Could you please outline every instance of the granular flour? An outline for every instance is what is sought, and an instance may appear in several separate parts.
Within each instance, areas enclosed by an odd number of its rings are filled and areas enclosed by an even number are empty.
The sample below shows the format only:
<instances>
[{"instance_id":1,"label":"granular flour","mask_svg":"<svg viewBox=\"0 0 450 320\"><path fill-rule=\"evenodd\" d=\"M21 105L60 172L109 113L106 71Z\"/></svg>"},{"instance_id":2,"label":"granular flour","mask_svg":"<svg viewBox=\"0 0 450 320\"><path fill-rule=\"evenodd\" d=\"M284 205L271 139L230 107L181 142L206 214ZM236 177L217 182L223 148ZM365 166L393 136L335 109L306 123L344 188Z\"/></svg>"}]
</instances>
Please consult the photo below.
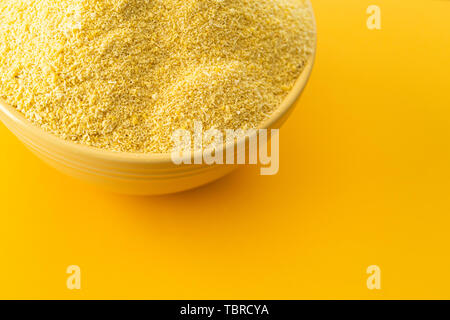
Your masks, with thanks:
<instances>
[{"instance_id":1,"label":"granular flour","mask_svg":"<svg viewBox=\"0 0 450 320\"><path fill-rule=\"evenodd\" d=\"M178 129L192 130L195 121L200 121L205 129L246 129L258 127L280 104L302 71L313 50L314 30L312 13L307 1L301 0L0 0L0 97L21 112L31 121L46 130L68 140L110 150L130 152L168 152L171 148L171 134Z\"/></svg>"}]
</instances>

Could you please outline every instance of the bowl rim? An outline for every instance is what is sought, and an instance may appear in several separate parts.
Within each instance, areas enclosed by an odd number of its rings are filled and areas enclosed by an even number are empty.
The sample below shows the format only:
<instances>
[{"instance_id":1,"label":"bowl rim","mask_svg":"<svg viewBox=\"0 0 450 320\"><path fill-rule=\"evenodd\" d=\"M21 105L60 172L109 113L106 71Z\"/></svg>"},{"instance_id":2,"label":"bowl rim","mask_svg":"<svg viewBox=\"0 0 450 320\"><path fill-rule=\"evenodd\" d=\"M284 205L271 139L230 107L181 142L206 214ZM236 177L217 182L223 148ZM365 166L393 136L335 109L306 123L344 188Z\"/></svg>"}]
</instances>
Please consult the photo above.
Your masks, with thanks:
<instances>
[{"instance_id":1,"label":"bowl rim","mask_svg":"<svg viewBox=\"0 0 450 320\"><path fill-rule=\"evenodd\" d=\"M15 108L0 99L0 112L4 115L12 122L19 127L30 136L36 136L40 139L67 152L75 153L82 157L86 157L111 162L121 162L139 164L144 164L148 163L157 164L162 164L173 163L171 153L139 153L115 151L109 150L74 142L60 137L41 128L27 119L24 115ZM317 45L317 28L314 10L310 0L308 0L308 6L312 13L313 25L313 45L312 52L302 71L291 90L278 107L273 112L269 118L262 122L253 135L260 129L270 129L286 114L294 108L296 103L306 86L311 75L316 57ZM222 147L223 151L236 145L242 143L242 139L248 139L251 137L247 136L239 139L237 141L225 143ZM202 149L191 153L191 161L202 152Z\"/></svg>"}]
</instances>

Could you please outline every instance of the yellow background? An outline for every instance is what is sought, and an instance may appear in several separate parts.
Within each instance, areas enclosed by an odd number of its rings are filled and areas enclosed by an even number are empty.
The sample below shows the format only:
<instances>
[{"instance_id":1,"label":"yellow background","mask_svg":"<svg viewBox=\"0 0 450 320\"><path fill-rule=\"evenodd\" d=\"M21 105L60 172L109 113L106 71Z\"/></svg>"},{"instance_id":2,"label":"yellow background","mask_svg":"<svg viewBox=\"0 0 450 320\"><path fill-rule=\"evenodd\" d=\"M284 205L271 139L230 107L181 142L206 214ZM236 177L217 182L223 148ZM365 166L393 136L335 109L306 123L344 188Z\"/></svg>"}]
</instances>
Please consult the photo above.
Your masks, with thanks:
<instances>
[{"instance_id":1,"label":"yellow background","mask_svg":"<svg viewBox=\"0 0 450 320\"><path fill-rule=\"evenodd\" d=\"M170 196L141 198L111 194L62 175L42 163L23 147L4 126L0 126L0 298L68 298L207 299L398 298L450 298L450 100L449 95L450 1L426 0L314 0L319 36L317 62L310 82L296 110L281 132L281 167L278 175L270 177L259 175L256 167L245 167L217 182L197 190ZM366 8L372 4L380 5L382 13L382 31L369 31L366 26ZM82 290L66 289L66 267L73 264L80 265L82 274ZM369 291L366 286L366 268L373 263L381 268L381 290Z\"/></svg>"}]
</instances>

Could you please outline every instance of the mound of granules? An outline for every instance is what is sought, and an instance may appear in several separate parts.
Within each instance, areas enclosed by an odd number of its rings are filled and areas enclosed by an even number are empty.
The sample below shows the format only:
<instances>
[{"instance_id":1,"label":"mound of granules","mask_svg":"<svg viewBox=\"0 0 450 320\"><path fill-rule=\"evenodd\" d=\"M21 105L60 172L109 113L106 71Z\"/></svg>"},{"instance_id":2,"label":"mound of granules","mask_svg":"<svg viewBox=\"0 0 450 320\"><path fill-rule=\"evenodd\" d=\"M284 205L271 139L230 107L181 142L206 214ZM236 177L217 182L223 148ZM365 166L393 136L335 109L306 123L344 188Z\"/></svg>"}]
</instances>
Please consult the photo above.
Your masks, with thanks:
<instances>
[{"instance_id":1,"label":"mound of granules","mask_svg":"<svg viewBox=\"0 0 450 320\"><path fill-rule=\"evenodd\" d=\"M178 129L193 129L194 121L200 121L205 129L244 129L255 128L277 108L294 84L312 53L314 42L313 16L307 1L303 0L0 0L0 97L25 115L28 119L42 128L65 139L109 150L132 152L170 152L172 133Z\"/></svg>"}]
</instances>

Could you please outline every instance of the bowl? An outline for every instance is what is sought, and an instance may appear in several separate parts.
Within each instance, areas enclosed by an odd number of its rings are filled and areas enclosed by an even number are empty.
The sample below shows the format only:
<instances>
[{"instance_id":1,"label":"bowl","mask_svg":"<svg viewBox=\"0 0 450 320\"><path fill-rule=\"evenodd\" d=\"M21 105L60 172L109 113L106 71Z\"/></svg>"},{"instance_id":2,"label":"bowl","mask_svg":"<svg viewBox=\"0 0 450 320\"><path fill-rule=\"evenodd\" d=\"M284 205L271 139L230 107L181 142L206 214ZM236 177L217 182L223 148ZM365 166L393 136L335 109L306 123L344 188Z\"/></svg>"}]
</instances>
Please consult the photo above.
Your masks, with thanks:
<instances>
[{"instance_id":1,"label":"bowl","mask_svg":"<svg viewBox=\"0 0 450 320\"><path fill-rule=\"evenodd\" d=\"M0 100L0 119L12 133L30 149L36 155L51 166L66 174L97 185L114 192L137 195L156 195L173 193L195 188L221 178L236 169L236 165L177 165L173 163L170 154L144 154L117 152L108 151L67 141L47 132L30 122L18 110ZM277 110L259 127L263 129L279 129L291 114L311 74L315 56L315 44L314 51L294 86ZM235 147L227 144L224 148Z\"/></svg>"}]
</instances>

